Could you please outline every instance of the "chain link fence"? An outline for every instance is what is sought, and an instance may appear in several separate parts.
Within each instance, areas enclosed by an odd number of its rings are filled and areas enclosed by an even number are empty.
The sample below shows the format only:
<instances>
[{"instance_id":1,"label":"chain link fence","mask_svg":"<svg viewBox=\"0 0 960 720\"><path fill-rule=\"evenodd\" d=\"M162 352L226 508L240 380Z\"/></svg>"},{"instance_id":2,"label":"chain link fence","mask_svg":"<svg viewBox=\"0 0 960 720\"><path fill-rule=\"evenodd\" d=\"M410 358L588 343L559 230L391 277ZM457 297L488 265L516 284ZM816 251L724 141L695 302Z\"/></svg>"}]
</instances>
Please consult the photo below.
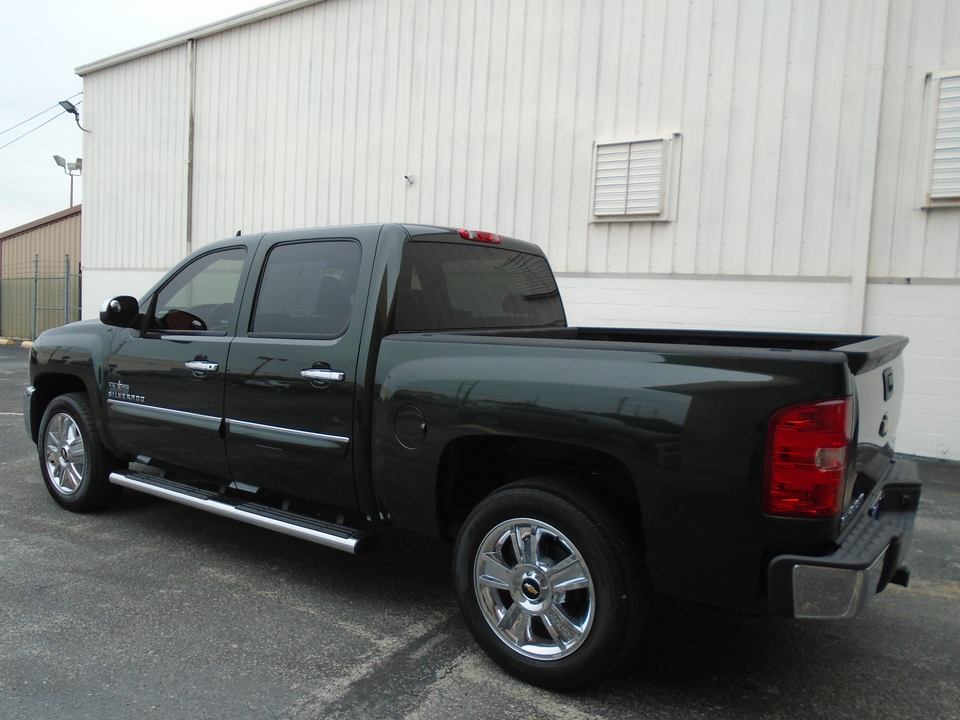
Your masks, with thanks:
<instances>
[{"instance_id":1,"label":"chain link fence","mask_svg":"<svg viewBox=\"0 0 960 720\"><path fill-rule=\"evenodd\" d=\"M70 258L67 254L62 261L40 261L36 254L32 263L23 263L4 266L4 275L0 279L0 337L33 340L46 329L59 326L80 319L81 274L70 272Z\"/></svg>"}]
</instances>

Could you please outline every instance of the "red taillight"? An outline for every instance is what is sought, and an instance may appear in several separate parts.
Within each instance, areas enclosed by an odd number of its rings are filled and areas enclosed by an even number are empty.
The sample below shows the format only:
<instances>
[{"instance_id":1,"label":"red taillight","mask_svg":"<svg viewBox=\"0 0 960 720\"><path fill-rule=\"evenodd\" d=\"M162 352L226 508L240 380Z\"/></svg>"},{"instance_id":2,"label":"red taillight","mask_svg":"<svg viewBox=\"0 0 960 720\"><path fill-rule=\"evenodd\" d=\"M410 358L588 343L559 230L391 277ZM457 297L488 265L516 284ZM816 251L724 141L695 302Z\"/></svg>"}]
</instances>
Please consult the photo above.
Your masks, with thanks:
<instances>
[{"instance_id":1,"label":"red taillight","mask_svg":"<svg viewBox=\"0 0 960 720\"><path fill-rule=\"evenodd\" d=\"M847 470L847 452L852 438L853 422L853 399L847 398L806 403L785 408L774 415L769 426L763 493L763 511L771 515L818 518L832 517L839 513Z\"/></svg>"},{"instance_id":2,"label":"red taillight","mask_svg":"<svg viewBox=\"0 0 960 720\"><path fill-rule=\"evenodd\" d=\"M472 231L464 229L460 229L458 232L462 238L483 242L498 244L502 243L502 236L494 233L483 231Z\"/></svg>"}]
</instances>

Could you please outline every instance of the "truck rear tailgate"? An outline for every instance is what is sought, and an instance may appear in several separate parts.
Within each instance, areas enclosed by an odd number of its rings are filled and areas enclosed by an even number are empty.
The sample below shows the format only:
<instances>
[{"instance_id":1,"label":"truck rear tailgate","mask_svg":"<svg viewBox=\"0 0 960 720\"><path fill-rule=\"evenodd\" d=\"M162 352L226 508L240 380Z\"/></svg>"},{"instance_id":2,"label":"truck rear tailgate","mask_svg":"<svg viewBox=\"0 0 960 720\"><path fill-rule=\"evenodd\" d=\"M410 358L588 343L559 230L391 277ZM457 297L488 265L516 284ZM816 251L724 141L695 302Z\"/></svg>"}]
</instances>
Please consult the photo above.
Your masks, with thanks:
<instances>
[{"instance_id":1,"label":"truck rear tailgate","mask_svg":"<svg viewBox=\"0 0 960 720\"><path fill-rule=\"evenodd\" d=\"M908 342L908 338L897 336L880 336L836 348L847 356L849 365L854 377L857 416L855 465L856 473L876 474L878 470L871 470L871 465L880 453L892 457L902 404L903 372L902 351Z\"/></svg>"}]
</instances>

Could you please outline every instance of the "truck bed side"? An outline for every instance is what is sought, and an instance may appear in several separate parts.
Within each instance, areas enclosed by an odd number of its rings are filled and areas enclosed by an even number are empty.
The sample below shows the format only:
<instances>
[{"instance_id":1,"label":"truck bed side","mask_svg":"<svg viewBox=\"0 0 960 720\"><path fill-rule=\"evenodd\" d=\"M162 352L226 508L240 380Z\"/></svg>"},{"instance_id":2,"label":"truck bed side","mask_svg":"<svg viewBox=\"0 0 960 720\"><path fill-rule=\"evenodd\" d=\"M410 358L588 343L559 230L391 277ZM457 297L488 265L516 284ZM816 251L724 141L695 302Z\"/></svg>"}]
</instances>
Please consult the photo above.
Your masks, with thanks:
<instances>
[{"instance_id":1,"label":"truck bed side","mask_svg":"<svg viewBox=\"0 0 960 720\"><path fill-rule=\"evenodd\" d=\"M416 531L444 534L461 519L461 510L516 475L577 475L614 496L642 532L654 587L660 592L758 612L763 580L762 561L774 539L794 552L820 553L837 537L839 519L804 521L764 516L759 506L767 422L777 409L796 403L852 394L852 379L844 354L817 349L775 354L768 348L697 347L546 337L434 334L392 334L381 343L376 382L378 393L373 412L374 481L381 514L396 525ZM422 438L409 425L422 414Z\"/></svg>"}]
</instances>

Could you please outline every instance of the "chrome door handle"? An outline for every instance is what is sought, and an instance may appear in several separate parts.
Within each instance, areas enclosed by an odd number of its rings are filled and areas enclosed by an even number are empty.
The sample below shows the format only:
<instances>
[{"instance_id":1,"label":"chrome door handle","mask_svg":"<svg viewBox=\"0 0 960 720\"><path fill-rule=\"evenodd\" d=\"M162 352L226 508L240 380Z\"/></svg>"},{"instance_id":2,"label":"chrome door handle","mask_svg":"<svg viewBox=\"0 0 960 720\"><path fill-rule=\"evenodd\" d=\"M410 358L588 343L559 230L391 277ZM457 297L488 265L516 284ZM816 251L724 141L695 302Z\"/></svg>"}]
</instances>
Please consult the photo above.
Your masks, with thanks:
<instances>
[{"instance_id":1,"label":"chrome door handle","mask_svg":"<svg viewBox=\"0 0 960 720\"><path fill-rule=\"evenodd\" d=\"M200 360L185 362L186 367L196 372L216 372L220 369L218 363Z\"/></svg>"},{"instance_id":2,"label":"chrome door handle","mask_svg":"<svg viewBox=\"0 0 960 720\"><path fill-rule=\"evenodd\" d=\"M344 372L321 368L309 368L301 371L301 376L312 381L329 382L340 382L344 381L345 376Z\"/></svg>"}]
</instances>

